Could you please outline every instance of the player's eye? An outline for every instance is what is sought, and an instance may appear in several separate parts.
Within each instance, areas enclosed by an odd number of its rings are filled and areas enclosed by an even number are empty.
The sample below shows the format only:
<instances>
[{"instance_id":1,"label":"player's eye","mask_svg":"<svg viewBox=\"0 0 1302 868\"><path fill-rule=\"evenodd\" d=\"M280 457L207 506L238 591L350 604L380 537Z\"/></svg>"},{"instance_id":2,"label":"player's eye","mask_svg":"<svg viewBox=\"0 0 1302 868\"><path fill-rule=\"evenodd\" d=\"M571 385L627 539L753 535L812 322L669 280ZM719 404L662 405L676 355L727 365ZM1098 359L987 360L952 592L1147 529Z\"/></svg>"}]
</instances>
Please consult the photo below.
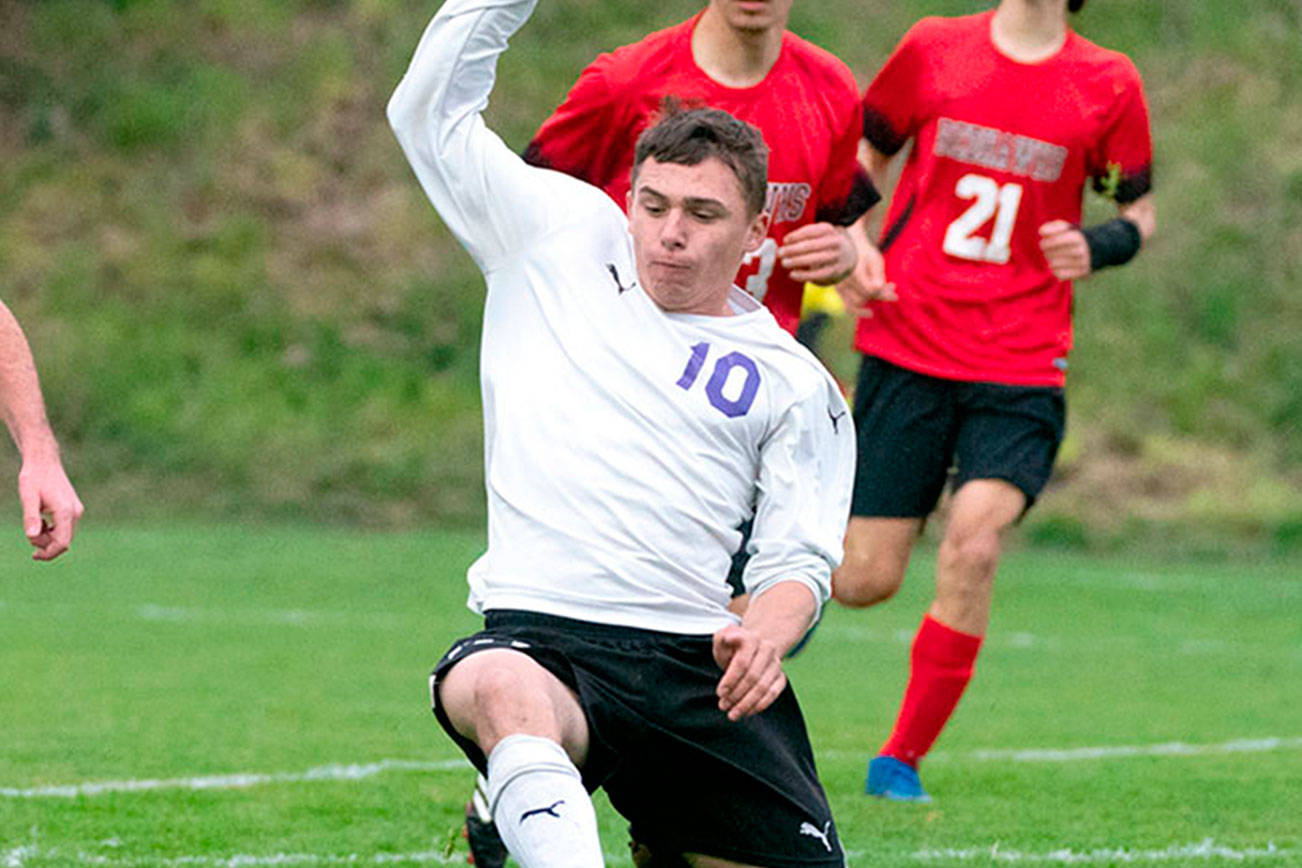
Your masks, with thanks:
<instances>
[{"instance_id":1,"label":"player's eye","mask_svg":"<svg viewBox=\"0 0 1302 868\"><path fill-rule=\"evenodd\" d=\"M697 209L692 212L692 216L696 219L702 222L712 222L720 217L719 213L710 209Z\"/></svg>"}]
</instances>

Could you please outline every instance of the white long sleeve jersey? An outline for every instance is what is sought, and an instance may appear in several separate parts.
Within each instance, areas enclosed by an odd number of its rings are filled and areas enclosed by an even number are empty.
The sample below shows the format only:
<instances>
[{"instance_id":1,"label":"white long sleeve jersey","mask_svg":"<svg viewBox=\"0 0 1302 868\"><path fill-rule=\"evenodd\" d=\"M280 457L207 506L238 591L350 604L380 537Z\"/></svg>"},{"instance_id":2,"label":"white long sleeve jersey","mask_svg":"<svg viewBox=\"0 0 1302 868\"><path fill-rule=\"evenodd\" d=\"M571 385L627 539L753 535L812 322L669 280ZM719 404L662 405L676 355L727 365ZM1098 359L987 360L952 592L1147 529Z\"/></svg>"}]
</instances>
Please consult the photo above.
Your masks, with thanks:
<instances>
[{"instance_id":1,"label":"white long sleeve jersey","mask_svg":"<svg viewBox=\"0 0 1302 868\"><path fill-rule=\"evenodd\" d=\"M506 40L528 18L535 0L448 0L429 25L388 107L389 119L419 181L442 218L480 267L488 283L481 352L489 538L487 552L469 569L470 606L477 611L515 609L675 633L711 633L736 620L727 610L729 558L741 546L740 524L754 518L744 582L753 595L786 580L806 585L820 606L830 594L830 571L840 560L853 474L854 435L845 399L819 362L778 327L768 311L734 287L731 301L736 315L720 317L666 313L637 284L632 241L624 214L601 190L561 174L528 166L487 129L481 117Z\"/></svg>"}]
</instances>

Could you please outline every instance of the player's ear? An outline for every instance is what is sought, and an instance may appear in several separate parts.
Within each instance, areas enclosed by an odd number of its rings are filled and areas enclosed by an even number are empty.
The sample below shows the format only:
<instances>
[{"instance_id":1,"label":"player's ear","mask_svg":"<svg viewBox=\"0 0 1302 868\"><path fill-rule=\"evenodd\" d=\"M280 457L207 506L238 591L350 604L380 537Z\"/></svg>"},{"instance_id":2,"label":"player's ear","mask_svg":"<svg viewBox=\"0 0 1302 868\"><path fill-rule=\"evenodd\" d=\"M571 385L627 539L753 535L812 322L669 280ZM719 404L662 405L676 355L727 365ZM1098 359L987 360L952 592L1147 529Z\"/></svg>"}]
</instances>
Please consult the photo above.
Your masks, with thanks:
<instances>
[{"instance_id":1,"label":"player's ear","mask_svg":"<svg viewBox=\"0 0 1302 868\"><path fill-rule=\"evenodd\" d=\"M757 250L762 244L767 236L770 223L770 212L762 211L752 219L747 231L745 250L749 253Z\"/></svg>"},{"instance_id":2,"label":"player's ear","mask_svg":"<svg viewBox=\"0 0 1302 868\"><path fill-rule=\"evenodd\" d=\"M626 209L625 207L626 214L631 214L633 209L633 191L631 187L626 194Z\"/></svg>"}]
</instances>

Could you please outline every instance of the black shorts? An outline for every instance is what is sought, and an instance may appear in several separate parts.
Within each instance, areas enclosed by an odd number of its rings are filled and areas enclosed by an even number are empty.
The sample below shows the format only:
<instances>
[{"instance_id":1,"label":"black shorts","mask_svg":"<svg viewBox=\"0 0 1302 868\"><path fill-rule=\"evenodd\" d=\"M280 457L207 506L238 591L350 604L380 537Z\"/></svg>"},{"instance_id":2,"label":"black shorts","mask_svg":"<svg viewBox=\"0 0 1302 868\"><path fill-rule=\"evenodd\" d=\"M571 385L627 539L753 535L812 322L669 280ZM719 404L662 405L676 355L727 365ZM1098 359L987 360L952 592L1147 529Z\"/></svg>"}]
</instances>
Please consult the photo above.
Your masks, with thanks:
<instances>
[{"instance_id":1,"label":"black shorts","mask_svg":"<svg viewBox=\"0 0 1302 868\"><path fill-rule=\"evenodd\" d=\"M711 636L675 634L604 625L520 611L490 611L483 631L455 643L434 670L434 686L457 662L480 650L509 647L532 658L577 693L589 727L589 753L581 773L589 790L604 787L613 806L630 822L632 837L655 853L697 853L760 866L843 866L844 858L825 794L819 782L803 719L791 686L763 713L731 723L718 708L715 689L722 673L713 659ZM487 761L476 744L458 735L440 706L434 689L434 712L439 722L482 774Z\"/></svg>"},{"instance_id":2,"label":"black shorts","mask_svg":"<svg viewBox=\"0 0 1302 868\"><path fill-rule=\"evenodd\" d=\"M934 509L952 471L953 491L972 479L1001 479L1023 491L1028 510L1047 482L1065 430L1065 403L1061 387L1027 387L940 379L904 369L876 357L864 355L855 394L854 418L858 437L858 463L851 511L853 516L922 518Z\"/></svg>"}]
</instances>

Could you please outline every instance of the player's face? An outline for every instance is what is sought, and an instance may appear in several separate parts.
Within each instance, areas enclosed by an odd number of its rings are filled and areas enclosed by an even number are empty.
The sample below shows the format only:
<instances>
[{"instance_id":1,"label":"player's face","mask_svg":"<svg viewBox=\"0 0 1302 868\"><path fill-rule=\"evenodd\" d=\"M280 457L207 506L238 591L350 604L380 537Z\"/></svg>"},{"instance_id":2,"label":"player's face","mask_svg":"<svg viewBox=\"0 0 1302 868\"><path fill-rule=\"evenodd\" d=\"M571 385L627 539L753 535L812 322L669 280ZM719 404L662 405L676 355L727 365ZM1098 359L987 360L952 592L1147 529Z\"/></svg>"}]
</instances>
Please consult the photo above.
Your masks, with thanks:
<instances>
[{"instance_id":1,"label":"player's face","mask_svg":"<svg viewBox=\"0 0 1302 868\"><path fill-rule=\"evenodd\" d=\"M735 29L745 31L760 31L774 28L785 29L793 0L711 0L711 4L716 7L728 24Z\"/></svg>"},{"instance_id":2,"label":"player's face","mask_svg":"<svg viewBox=\"0 0 1302 868\"><path fill-rule=\"evenodd\" d=\"M634 189L629 192L628 209L640 284L660 307L666 311L719 315L728 312L727 295L744 254L759 247L767 230L767 214L749 216L738 177L723 162L711 157L694 166L660 162L648 157L638 168Z\"/></svg>"}]
</instances>

